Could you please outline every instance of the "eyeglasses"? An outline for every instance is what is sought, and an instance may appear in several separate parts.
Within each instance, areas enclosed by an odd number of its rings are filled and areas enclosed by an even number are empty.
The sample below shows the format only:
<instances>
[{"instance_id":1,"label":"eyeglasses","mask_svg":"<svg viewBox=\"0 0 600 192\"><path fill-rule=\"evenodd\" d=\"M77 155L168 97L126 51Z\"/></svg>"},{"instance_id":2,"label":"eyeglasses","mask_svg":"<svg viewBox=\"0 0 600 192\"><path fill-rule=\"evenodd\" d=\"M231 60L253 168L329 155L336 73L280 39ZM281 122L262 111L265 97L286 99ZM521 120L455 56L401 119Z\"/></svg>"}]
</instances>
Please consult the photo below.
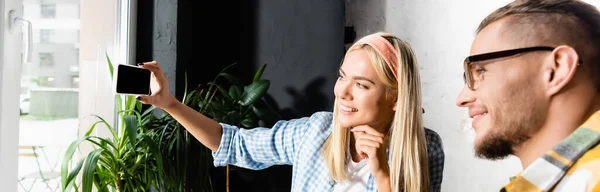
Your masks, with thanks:
<instances>
[{"instance_id":1,"label":"eyeglasses","mask_svg":"<svg viewBox=\"0 0 600 192\"><path fill-rule=\"evenodd\" d=\"M474 62L478 62L482 61L495 59L512 56L518 54L536 51L552 51L556 48L545 46L537 46L535 47L531 47L514 49L495 52L480 54L467 57L464 61L464 71L463 77L465 82L469 88L469 89L473 90L477 89L479 85L474 84L480 81L479 79L475 79L474 74L473 76L474 71L471 64Z\"/></svg>"}]
</instances>

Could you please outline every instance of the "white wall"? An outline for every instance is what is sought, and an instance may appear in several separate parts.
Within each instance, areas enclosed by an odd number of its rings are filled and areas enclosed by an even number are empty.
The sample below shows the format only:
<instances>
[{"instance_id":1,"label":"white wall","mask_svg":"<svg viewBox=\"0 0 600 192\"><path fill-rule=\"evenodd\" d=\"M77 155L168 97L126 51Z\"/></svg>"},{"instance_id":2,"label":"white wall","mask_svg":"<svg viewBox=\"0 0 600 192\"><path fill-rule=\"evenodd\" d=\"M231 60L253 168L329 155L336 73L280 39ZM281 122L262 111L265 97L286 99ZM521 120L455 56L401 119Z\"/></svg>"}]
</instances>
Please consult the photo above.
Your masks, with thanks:
<instances>
[{"instance_id":1,"label":"white wall","mask_svg":"<svg viewBox=\"0 0 600 192\"><path fill-rule=\"evenodd\" d=\"M446 158L443 185L443 191L497 191L509 181L508 177L518 173L521 169L520 161L514 157L501 161L493 161L485 160L474 157L473 148L473 130L468 127L469 123L462 123L468 118L467 109L456 107L455 102L456 97L464 85L462 78L463 69L462 62L469 53L475 30L481 20L492 11L508 2L507 0L484 1L476 0L446 1L420 0L410 0L396 1L388 0L385 11L387 20L385 29L408 41L416 51L421 68L424 107L426 111L424 115L425 126L435 130L442 136Z\"/></svg>"}]
</instances>

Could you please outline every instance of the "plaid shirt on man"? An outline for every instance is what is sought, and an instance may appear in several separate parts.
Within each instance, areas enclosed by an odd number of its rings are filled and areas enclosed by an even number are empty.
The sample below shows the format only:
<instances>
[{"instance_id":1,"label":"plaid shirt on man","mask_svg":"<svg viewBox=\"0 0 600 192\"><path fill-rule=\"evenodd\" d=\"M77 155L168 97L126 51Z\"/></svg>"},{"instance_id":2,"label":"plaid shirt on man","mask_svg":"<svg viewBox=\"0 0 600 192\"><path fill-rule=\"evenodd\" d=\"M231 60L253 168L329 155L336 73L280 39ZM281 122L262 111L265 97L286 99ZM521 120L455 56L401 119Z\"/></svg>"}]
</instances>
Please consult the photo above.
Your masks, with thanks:
<instances>
[{"instance_id":1,"label":"plaid shirt on man","mask_svg":"<svg viewBox=\"0 0 600 192\"><path fill-rule=\"evenodd\" d=\"M600 191L600 145L597 144L600 142L600 111L593 114L583 125L578 128L569 136L549 152L535 161L527 168L519 174L507 185L500 191L513 192L511 191L526 192L552 191L559 192L596 192Z\"/></svg>"},{"instance_id":2,"label":"plaid shirt on man","mask_svg":"<svg viewBox=\"0 0 600 192\"><path fill-rule=\"evenodd\" d=\"M262 127L251 129L241 129L237 127L221 123L223 129L223 133L220 145L217 151L213 153L215 166L231 165L256 170L264 169L273 165L293 165L292 184L291 191L306 191L310 192L319 191L332 191L335 183L330 177L321 152L323 144L332 131L332 112L318 112L308 117L279 121L271 128ZM444 153L441 139L434 131L426 129L430 176L432 191L440 191L444 164ZM374 178L370 173L366 191L377 191Z\"/></svg>"}]
</instances>

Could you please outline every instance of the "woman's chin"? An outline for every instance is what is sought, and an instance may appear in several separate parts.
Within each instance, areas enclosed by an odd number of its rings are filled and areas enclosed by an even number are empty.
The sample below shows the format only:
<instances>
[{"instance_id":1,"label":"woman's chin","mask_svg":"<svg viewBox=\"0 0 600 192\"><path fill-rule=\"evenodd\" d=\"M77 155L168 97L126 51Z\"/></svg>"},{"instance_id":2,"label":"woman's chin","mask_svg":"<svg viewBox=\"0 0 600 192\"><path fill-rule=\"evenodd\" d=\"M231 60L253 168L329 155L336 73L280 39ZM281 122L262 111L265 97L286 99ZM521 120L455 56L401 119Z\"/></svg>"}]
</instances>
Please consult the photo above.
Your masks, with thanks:
<instances>
[{"instance_id":1,"label":"woman's chin","mask_svg":"<svg viewBox=\"0 0 600 192\"><path fill-rule=\"evenodd\" d=\"M339 122L341 126L341 127L345 128L349 128L356 125L356 122L348 121L340 119Z\"/></svg>"}]
</instances>

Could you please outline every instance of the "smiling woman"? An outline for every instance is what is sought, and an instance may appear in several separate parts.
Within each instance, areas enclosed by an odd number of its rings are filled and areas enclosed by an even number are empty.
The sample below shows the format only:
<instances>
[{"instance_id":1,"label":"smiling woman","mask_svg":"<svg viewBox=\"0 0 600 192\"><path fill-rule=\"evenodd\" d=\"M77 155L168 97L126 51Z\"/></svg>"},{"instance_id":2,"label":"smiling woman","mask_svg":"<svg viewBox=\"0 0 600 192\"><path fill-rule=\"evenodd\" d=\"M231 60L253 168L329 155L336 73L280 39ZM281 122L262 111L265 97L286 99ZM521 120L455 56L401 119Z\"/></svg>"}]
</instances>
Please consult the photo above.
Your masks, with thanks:
<instances>
[{"instance_id":1,"label":"smiling woman","mask_svg":"<svg viewBox=\"0 0 600 192\"><path fill-rule=\"evenodd\" d=\"M215 166L233 165L256 170L282 164L293 165L292 191L440 191L443 172L444 154L440 137L434 132L423 127L419 70L414 53L410 45L391 34L385 33L375 33L361 39L354 44L346 54L334 89L335 101L333 112L317 112L308 117L289 120L279 120L272 128L262 127L246 129L215 121L178 102L170 93L168 81L160 65L155 61L145 63L140 66L153 72L153 83L159 85L152 88L152 95L139 97L142 103L153 105L166 111L187 129L198 140L213 151Z\"/></svg>"}]
</instances>

